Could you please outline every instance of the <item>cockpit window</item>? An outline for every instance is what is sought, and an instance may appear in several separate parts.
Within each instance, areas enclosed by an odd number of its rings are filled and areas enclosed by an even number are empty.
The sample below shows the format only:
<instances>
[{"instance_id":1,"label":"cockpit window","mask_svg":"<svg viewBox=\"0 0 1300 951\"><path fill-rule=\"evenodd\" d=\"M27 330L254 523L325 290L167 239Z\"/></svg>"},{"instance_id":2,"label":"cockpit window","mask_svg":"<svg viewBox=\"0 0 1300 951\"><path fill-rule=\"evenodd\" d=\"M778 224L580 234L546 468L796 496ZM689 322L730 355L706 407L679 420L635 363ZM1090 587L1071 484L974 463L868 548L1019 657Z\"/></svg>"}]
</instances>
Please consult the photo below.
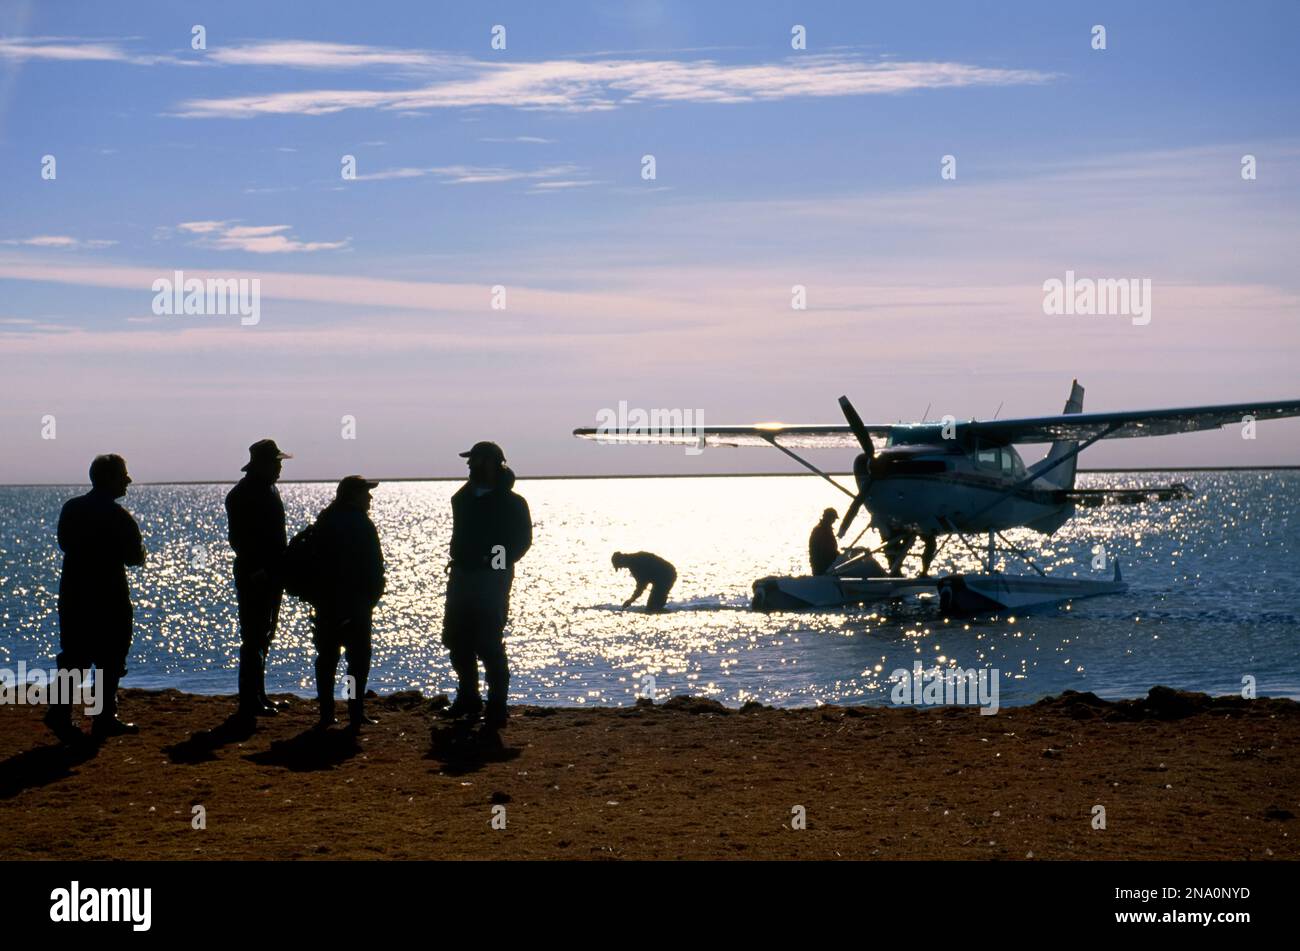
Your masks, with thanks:
<instances>
[{"instance_id":1,"label":"cockpit window","mask_svg":"<svg viewBox=\"0 0 1300 951\"><path fill-rule=\"evenodd\" d=\"M1013 475L1022 474L1024 470L1023 464L1015 450L1011 447L988 447L977 451L977 461L979 468L994 471L999 471L1004 474Z\"/></svg>"},{"instance_id":2,"label":"cockpit window","mask_svg":"<svg viewBox=\"0 0 1300 951\"><path fill-rule=\"evenodd\" d=\"M937 425L912 425L910 426L896 426L891 429L886 442L886 446L907 445L942 445L946 442L942 437L942 427Z\"/></svg>"}]
</instances>

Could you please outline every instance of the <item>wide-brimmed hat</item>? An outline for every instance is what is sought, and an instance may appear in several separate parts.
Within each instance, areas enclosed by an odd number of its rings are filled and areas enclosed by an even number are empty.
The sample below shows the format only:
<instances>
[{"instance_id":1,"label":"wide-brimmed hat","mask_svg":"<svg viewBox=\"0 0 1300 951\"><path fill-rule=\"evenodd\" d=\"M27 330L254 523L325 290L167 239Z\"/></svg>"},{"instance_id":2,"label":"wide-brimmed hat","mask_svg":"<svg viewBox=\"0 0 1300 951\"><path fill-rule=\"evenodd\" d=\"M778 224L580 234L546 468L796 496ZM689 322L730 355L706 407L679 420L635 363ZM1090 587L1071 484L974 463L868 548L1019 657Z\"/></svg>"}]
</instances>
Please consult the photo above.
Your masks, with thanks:
<instances>
[{"instance_id":1,"label":"wide-brimmed hat","mask_svg":"<svg viewBox=\"0 0 1300 951\"><path fill-rule=\"evenodd\" d=\"M240 470L248 472L255 464L293 458L291 454L281 451L274 440L269 438L257 441L249 447L250 461Z\"/></svg>"}]
</instances>

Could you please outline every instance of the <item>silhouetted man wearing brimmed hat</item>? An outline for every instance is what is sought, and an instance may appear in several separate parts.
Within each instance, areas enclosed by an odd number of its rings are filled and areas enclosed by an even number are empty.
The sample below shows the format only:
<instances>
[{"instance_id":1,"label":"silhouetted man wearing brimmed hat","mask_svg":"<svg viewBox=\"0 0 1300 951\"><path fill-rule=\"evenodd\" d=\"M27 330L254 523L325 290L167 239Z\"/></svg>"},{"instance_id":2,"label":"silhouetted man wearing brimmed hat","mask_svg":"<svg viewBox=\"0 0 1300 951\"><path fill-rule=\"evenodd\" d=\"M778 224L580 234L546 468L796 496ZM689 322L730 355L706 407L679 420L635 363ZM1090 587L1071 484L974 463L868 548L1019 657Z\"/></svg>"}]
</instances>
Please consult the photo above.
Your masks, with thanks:
<instances>
[{"instance_id":1,"label":"silhouetted man wearing brimmed hat","mask_svg":"<svg viewBox=\"0 0 1300 951\"><path fill-rule=\"evenodd\" d=\"M92 737L98 741L118 734L139 732L135 726L117 719L116 694L132 641L133 611L125 567L144 565L145 553L137 521L115 500L124 497L131 480L121 455L97 455L90 467L91 492L65 502L58 523L57 538L64 555L58 599L61 650L56 661L58 669L84 671L97 667L97 690L102 691L102 709L93 722ZM71 703L65 701L51 706L44 720L64 743L84 738L71 724Z\"/></svg>"},{"instance_id":2,"label":"silhouetted man wearing brimmed hat","mask_svg":"<svg viewBox=\"0 0 1300 951\"><path fill-rule=\"evenodd\" d=\"M384 563L377 531L368 514L371 503L371 492L379 483L352 474L339 481L334 501L321 513L315 524L315 565L320 574L320 595L314 603L317 694L320 707L320 727L334 724L334 689L336 672L341 652L346 652L347 673L351 680L348 701L350 727L355 731L376 721L364 714L364 701L371 660L372 614L385 589Z\"/></svg>"},{"instance_id":3,"label":"silhouetted man wearing brimmed hat","mask_svg":"<svg viewBox=\"0 0 1300 951\"><path fill-rule=\"evenodd\" d=\"M238 605L241 642L238 675L239 713L246 717L275 715L278 711L265 692L265 667L270 645L276 632L283 591L279 575L279 561L287 545L285 512L276 484L282 469L282 460L293 457L281 450L272 439L263 439L249 446L250 460L242 469L246 474L226 496L225 505L228 518L228 538L235 553L234 576Z\"/></svg>"},{"instance_id":4,"label":"silhouetted man wearing brimmed hat","mask_svg":"<svg viewBox=\"0 0 1300 951\"><path fill-rule=\"evenodd\" d=\"M506 723L510 673L503 641L515 564L528 551L532 541L531 515L526 501L513 491L516 475L506 466L503 450L493 442L480 442L459 455L467 460L469 479L452 497L453 527L442 639L458 678L457 697L448 712L453 716L483 717L489 726L500 727ZM486 712L479 691L478 661L482 663L489 693Z\"/></svg>"}]
</instances>

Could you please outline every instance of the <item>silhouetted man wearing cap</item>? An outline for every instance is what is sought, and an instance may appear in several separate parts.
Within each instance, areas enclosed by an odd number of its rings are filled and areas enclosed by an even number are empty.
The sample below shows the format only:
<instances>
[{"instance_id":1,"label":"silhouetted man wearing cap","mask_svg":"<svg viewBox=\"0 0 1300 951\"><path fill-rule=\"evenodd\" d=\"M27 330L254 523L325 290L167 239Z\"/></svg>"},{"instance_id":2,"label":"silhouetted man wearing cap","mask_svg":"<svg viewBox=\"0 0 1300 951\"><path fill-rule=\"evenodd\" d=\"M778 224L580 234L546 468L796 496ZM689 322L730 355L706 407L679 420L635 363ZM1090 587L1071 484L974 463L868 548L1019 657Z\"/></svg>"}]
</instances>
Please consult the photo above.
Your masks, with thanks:
<instances>
[{"instance_id":1,"label":"silhouetted man wearing cap","mask_svg":"<svg viewBox=\"0 0 1300 951\"><path fill-rule=\"evenodd\" d=\"M826 508L823 513L821 521L814 528L809 537L809 558L812 575L824 575L839 556L839 551L833 528L838 513L832 508Z\"/></svg>"},{"instance_id":2,"label":"silhouetted man wearing cap","mask_svg":"<svg viewBox=\"0 0 1300 951\"><path fill-rule=\"evenodd\" d=\"M453 528L442 640L458 677L457 697L448 712L453 716L477 717L481 711L488 726L503 726L507 719L509 668L503 640L515 563L524 556L532 542L531 515L526 501L513 491L515 475L506 465L503 450L493 442L480 442L460 455L468 460L469 480L452 496ZM489 694L485 713L479 691L478 661L482 661Z\"/></svg>"},{"instance_id":3,"label":"silhouetted man wearing cap","mask_svg":"<svg viewBox=\"0 0 1300 951\"><path fill-rule=\"evenodd\" d=\"M314 632L317 655L315 668L321 727L335 723L334 683L341 650L346 652L347 673L351 680L348 701L349 725L354 731L377 721L364 714L364 701L371 660L372 614L385 589L384 563L377 531L368 514L371 503L371 491L379 484L354 474L339 481L334 501L321 513L315 524L315 565L320 574L321 598L315 602Z\"/></svg>"},{"instance_id":4,"label":"silhouetted man wearing cap","mask_svg":"<svg viewBox=\"0 0 1300 951\"><path fill-rule=\"evenodd\" d=\"M249 447L250 460L242 469L246 474L225 497L229 541L235 552L234 576L238 605L241 642L238 675L239 713L246 717L276 715L277 709L266 695L264 682L266 659L277 628L283 590L279 575L279 561L287 545L285 512L276 484L281 472L283 459L293 457L281 451L272 439L262 439Z\"/></svg>"},{"instance_id":5,"label":"silhouetted man wearing cap","mask_svg":"<svg viewBox=\"0 0 1300 951\"><path fill-rule=\"evenodd\" d=\"M60 670L88 671L92 666L97 667L97 690L102 691L102 708L92 725L92 737L98 741L118 734L139 732L135 725L118 720L116 696L132 640L133 611L125 567L144 565L145 555L140 530L134 518L115 501L125 496L130 479L124 459L118 454L96 456L90 467L91 492L65 502L58 523L57 538L64 555L58 598L61 650L55 662ZM64 743L84 738L71 722L71 703L64 702L52 705L44 721Z\"/></svg>"}]
</instances>

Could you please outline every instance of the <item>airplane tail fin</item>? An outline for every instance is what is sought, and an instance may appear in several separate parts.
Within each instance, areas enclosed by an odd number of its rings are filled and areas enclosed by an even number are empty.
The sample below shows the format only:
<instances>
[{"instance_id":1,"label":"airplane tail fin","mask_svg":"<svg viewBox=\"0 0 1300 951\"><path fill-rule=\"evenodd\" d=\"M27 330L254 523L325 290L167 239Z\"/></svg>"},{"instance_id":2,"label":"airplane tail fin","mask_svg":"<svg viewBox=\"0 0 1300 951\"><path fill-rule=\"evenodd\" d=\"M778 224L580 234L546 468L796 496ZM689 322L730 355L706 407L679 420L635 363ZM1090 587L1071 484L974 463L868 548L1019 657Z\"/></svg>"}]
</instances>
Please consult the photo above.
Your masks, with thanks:
<instances>
[{"instance_id":1,"label":"airplane tail fin","mask_svg":"<svg viewBox=\"0 0 1300 951\"><path fill-rule=\"evenodd\" d=\"M1039 482L1049 487L1068 490L1074 487L1078 456L1076 455L1057 465L1056 461L1074 451L1078 444L1072 440L1058 440L1052 444L1048 453L1044 459L1030 468L1031 473L1044 472ZM1084 388L1075 380L1072 384L1071 392L1063 411L1066 415L1081 413L1083 408Z\"/></svg>"}]
</instances>

